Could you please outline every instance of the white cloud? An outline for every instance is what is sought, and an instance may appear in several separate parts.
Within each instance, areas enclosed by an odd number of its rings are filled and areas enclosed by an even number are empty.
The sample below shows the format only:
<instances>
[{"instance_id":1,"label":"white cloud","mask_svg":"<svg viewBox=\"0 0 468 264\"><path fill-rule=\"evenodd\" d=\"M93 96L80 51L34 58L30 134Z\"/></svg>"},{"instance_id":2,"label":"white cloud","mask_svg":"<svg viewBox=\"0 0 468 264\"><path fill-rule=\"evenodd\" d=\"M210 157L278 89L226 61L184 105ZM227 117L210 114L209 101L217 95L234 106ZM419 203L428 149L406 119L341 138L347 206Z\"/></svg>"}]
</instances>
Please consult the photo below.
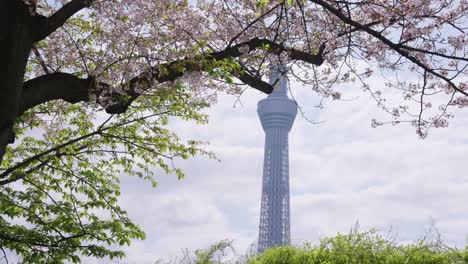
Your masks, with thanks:
<instances>
[{"instance_id":1,"label":"white cloud","mask_svg":"<svg viewBox=\"0 0 468 264\"><path fill-rule=\"evenodd\" d=\"M362 94L358 99L347 102L330 102L318 113L309 102L314 102L313 92L302 89L296 95L309 117L327 121L319 126L309 123L299 116L290 134L290 166L292 238L294 242L308 241L317 242L320 237L334 235L338 232L346 233L358 220L362 229L378 228L386 232L391 228L397 232L399 241L411 241L422 237L434 220L445 241L453 245L464 246L468 232L468 174L464 173L464 166L468 151L468 141L466 137L468 114L459 113L448 129L432 130L428 140L418 140L413 127L404 125L374 129L370 127L370 118L382 116L368 96ZM159 257L173 258L181 253L182 248L205 248L210 244L225 238L234 239L237 252L242 254L257 237L260 203L264 137L256 112L256 102L264 96L250 90L242 99L243 106L237 105L233 108L235 97L221 96L220 103L210 110L210 123L205 126L198 126L176 121L172 126L184 138L193 138L211 141L208 147L217 154L222 162L201 158L177 162L187 174L187 178L180 181L173 176L161 176L159 188L155 189L136 179L126 177L123 181L122 202L136 222L148 233L148 240L133 243L125 260L129 263L150 263Z\"/></svg>"}]
</instances>

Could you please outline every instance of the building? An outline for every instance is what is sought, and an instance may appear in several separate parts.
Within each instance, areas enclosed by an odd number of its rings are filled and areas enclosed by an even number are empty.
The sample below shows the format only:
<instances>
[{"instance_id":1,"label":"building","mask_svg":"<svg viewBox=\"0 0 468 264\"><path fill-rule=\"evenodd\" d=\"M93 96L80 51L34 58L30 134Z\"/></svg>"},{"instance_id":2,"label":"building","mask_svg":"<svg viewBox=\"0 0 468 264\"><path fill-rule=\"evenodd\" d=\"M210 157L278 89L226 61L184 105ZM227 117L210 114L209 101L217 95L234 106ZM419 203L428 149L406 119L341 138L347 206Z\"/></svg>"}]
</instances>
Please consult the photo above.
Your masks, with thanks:
<instances>
[{"instance_id":1,"label":"building","mask_svg":"<svg viewBox=\"0 0 468 264\"><path fill-rule=\"evenodd\" d=\"M263 252L266 248L290 244L290 208L289 185L289 164L288 141L288 134L294 122L297 112L297 106L295 102L288 97L288 82L285 76L286 69L282 64L271 68L270 83L275 85L275 90L264 99L258 102L258 107L257 111L265 134L265 145L263 175L258 247L258 252Z\"/></svg>"}]
</instances>

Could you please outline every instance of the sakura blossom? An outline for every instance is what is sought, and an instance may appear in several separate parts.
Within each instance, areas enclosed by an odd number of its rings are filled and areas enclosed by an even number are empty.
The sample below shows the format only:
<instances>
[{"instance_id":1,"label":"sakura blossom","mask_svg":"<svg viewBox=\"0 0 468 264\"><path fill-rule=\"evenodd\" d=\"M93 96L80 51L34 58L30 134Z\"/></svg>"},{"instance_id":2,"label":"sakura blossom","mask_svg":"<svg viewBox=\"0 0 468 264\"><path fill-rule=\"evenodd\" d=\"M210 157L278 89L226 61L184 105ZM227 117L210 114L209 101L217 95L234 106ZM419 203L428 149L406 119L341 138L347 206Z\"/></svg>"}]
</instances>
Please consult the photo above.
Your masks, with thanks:
<instances>
[{"instance_id":1,"label":"sakura blossom","mask_svg":"<svg viewBox=\"0 0 468 264\"><path fill-rule=\"evenodd\" d=\"M256 89L264 93L271 93L275 87L267 82L272 65L280 63L286 67L285 77L298 85L290 90L307 89L320 99L318 109L326 107L329 101L347 101L352 89L357 89L364 96L368 96L383 113L385 117L370 119L370 125L377 128L387 125L407 126L421 138L428 138L430 130L449 126L455 112L468 106L467 60L468 0L416 0L406 1L384 0L352 1L310 0L287 1L283 0L159 0L0 0L1 18L5 29L0 34L3 46L0 63L4 66L0 72L0 160L1 164L0 187L22 179L23 172L43 168L50 162L59 162L65 155L60 140L75 137L70 151L92 150L92 136L100 134L103 145L112 149L114 156L112 160L130 171L149 170L146 165L152 162L171 172L155 151L139 156L146 162L137 169L128 165L135 161L116 153L123 144L132 149L131 143L108 136L96 122L105 117L103 124L127 124L130 116L137 124L132 131L145 130L158 147L161 138L178 141L177 135L150 125L138 129L138 121L145 115L154 115L152 120L164 127L169 117L154 117L165 109L175 114L201 123L206 122L206 116L196 111L217 103L217 95L224 94L243 98L245 89ZM189 141L186 148L178 144L160 147L178 156L182 147L184 158L197 153L210 154L196 148L197 141ZM97 172L109 176L111 189L118 197L117 180L112 168ZM145 236L136 227L118 242L125 245L131 239ZM101 162L102 168L109 168L103 148L90 155ZM25 136L32 127L44 133L36 138ZM83 139L83 131L92 131L87 136L87 144L81 146L73 145ZM76 161L70 154L69 164L88 166L89 162ZM121 125L114 128L124 135L127 131ZM93 241L96 237L84 236L83 241ZM54 169L56 175L65 173ZM137 139L143 143L148 137ZM43 173L50 181L56 180ZM48 233L40 233L49 239Z\"/></svg>"}]
</instances>

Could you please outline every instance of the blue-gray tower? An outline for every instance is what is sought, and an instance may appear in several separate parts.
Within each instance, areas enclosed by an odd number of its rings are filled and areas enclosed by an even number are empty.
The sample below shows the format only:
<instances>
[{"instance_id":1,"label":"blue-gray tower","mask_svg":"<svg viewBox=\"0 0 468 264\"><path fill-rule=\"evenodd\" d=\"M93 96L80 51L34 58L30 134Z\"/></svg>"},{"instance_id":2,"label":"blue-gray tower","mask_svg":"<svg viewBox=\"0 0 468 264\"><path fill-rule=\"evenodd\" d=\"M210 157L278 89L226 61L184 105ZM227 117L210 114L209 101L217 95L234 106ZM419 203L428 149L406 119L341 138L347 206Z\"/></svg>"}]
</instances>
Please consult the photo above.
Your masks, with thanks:
<instances>
[{"instance_id":1,"label":"blue-gray tower","mask_svg":"<svg viewBox=\"0 0 468 264\"><path fill-rule=\"evenodd\" d=\"M258 102L258 107L257 111L263 128L265 132L265 144L263 176L258 248L259 253L270 247L286 245L290 244L290 208L289 185L289 165L288 142L288 134L294 122L297 112L297 105L293 100L289 99L287 94L288 88L288 83L286 78L284 77L286 69L283 65L273 66L270 75L270 84L275 84L275 90L266 98Z\"/></svg>"}]
</instances>

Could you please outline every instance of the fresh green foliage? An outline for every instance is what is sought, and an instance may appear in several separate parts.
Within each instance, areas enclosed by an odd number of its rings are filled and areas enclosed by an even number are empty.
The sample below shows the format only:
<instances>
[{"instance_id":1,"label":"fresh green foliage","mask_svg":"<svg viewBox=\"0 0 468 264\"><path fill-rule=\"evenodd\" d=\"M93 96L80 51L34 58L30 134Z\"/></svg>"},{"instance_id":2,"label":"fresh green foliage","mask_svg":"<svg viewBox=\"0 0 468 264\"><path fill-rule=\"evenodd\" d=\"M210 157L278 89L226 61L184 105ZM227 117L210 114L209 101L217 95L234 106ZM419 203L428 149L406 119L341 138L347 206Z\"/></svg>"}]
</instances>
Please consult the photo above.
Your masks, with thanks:
<instances>
[{"instance_id":1,"label":"fresh green foliage","mask_svg":"<svg viewBox=\"0 0 468 264\"><path fill-rule=\"evenodd\" d=\"M319 246L306 243L302 246L291 246L271 248L259 255L253 252L249 252L244 256L239 257L235 260L221 260L230 252L236 253L232 247L232 241L224 240L216 243L204 250L196 250L192 253L186 251L184 256L180 261L166 262L160 261L155 263L162 264L265 264L468 264L468 244L464 250L448 247L441 242L440 238L430 239L426 238L411 244L398 244L377 234L374 229L368 232L360 232L354 228L348 235L339 234L335 237L325 238L320 241Z\"/></svg>"},{"instance_id":2,"label":"fresh green foliage","mask_svg":"<svg viewBox=\"0 0 468 264\"><path fill-rule=\"evenodd\" d=\"M225 251L228 249L232 249L232 241L226 240L224 240L214 244L207 249L205 250L196 250L195 253L196 257L195 264L206 264L221 263L221 258L225 255Z\"/></svg>"},{"instance_id":3,"label":"fresh green foliage","mask_svg":"<svg viewBox=\"0 0 468 264\"><path fill-rule=\"evenodd\" d=\"M151 90L134 102L124 115L108 115L91 105L82 103L73 105L59 101L53 101L40 105L24 114L17 122L17 141L15 145L9 146L0 171L0 196L0 249L12 251L21 256L23 263L61 263L65 261L80 263L80 256L119 258L125 254L111 245L128 245L132 239L144 239L146 234L128 217L126 211L117 204L120 193L119 181L122 175L136 176L157 187L156 172L175 174L179 178L185 177L182 171L174 165L174 158L186 159L197 154L213 155L201 149L201 142L191 140L184 142L167 128L168 123L175 118L205 123L208 118L199 111L208 106L203 100L198 100L196 94L179 82L164 88Z\"/></svg>"},{"instance_id":4,"label":"fresh green foliage","mask_svg":"<svg viewBox=\"0 0 468 264\"><path fill-rule=\"evenodd\" d=\"M347 235L343 235L339 234L335 237L322 239L319 245L315 246L308 244L301 247L296 247L292 246L267 249L264 253L248 261L249 264L403 264L464 264L468 263L468 247L464 250L458 250L445 246L439 241L433 242L429 242L422 240L412 244L404 245L397 244L382 237L373 232L360 232L354 231Z\"/></svg>"}]
</instances>

